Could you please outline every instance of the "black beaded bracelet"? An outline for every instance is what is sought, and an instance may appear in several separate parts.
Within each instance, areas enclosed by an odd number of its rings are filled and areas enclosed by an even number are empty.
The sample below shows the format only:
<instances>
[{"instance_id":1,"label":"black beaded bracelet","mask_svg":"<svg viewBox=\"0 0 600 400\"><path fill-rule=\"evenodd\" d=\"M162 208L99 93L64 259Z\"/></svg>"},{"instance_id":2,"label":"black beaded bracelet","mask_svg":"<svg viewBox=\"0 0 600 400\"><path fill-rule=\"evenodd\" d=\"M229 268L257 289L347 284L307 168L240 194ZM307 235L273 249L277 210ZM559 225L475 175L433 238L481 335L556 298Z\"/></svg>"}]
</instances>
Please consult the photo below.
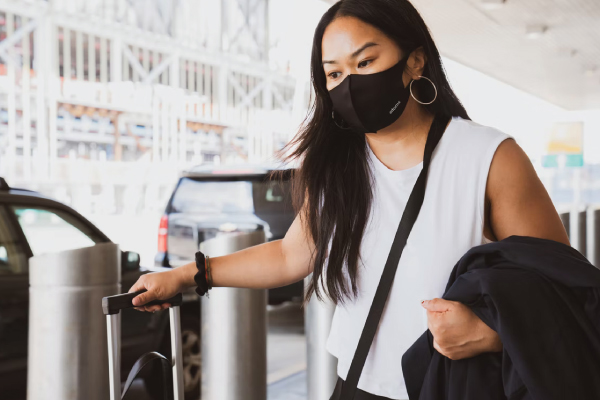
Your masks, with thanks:
<instances>
[{"instance_id":1,"label":"black beaded bracelet","mask_svg":"<svg viewBox=\"0 0 600 400\"><path fill-rule=\"evenodd\" d=\"M206 258L204 254L200 251L195 253L195 260L198 271L194 276L194 280L197 285L195 290L197 294L201 296L208 295L209 286L206 277Z\"/></svg>"}]
</instances>

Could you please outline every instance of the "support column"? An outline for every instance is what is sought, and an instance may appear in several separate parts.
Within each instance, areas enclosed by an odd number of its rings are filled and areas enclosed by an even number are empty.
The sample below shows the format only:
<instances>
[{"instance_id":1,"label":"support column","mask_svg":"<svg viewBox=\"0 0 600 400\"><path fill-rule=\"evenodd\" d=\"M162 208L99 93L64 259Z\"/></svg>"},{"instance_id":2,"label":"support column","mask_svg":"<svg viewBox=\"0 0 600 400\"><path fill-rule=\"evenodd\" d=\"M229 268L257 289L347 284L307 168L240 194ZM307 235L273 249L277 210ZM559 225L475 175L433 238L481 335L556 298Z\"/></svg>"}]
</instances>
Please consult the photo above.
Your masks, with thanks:
<instances>
[{"instance_id":1,"label":"support column","mask_svg":"<svg viewBox=\"0 0 600 400\"><path fill-rule=\"evenodd\" d=\"M179 101L174 93L169 99L169 132L171 140L170 146L169 159L174 162L178 162L178 148L179 150L178 141L179 135L177 123L179 114L178 109L178 105Z\"/></svg>"},{"instance_id":2,"label":"support column","mask_svg":"<svg viewBox=\"0 0 600 400\"><path fill-rule=\"evenodd\" d=\"M228 84L229 66L224 63L220 65L218 72L218 86L217 90L218 96L218 119L221 124L226 124L229 115L228 110Z\"/></svg>"},{"instance_id":3,"label":"support column","mask_svg":"<svg viewBox=\"0 0 600 400\"><path fill-rule=\"evenodd\" d=\"M274 124L267 118L263 133L264 134L260 135L262 144L262 150L261 161L267 160L271 158L273 154L273 136ZM264 112L268 112L272 111L274 107L273 102L273 81L269 76L265 76L266 83L264 88L262 92L263 100L263 106Z\"/></svg>"},{"instance_id":4,"label":"support column","mask_svg":"<svg viewBox=\"0 0 600 400\"><path fill-rule=\"evenodd\" d=\"M34 70L37 78L36 101L36 130L37 146L35 178L40 181L44 182L49 178L48 173L48 144L47 105L46 98L48 77L51 73L51 52L53 48L42 44L52 42L52 24L50 15L45 15L41 20L37 28L34 32Z\"/></svg>"},{"instance_id":5,"label":"support column","mask_svg":"<svg viewBox=\"0 0 600 400\"><path fill-rule=\"evenodd\" d=\"M50 62L48 88L47 96L48 100L48 123L49 145L49 175L51 181L57 178L58 140L57 132L58 104L57 97L61 89L60 72L60 66L58 34L58 26L51 22L50 29L51 33L50 40ZM63 60L63 77L69 76L70 67L66 63L70 53L70 48L63 43L63 50L65 53Z\"/></svg>"},{"instance_id":6,"label":"support column","mask_svg":"<svg viewBox=\"0 0 600 400\"><path fill-rule=\"evenodd\" d=\"M32 150L31 143L31 114L30 75L31 49L30 34L28 33L22 37L22 56L23 60L21 86L22 125L23 149L23 180L27 182L31 182L32 162L31 154ZM22 26L26 25L30 19L26 17L22 17Z\"/></svg>"},{"instance_id":7,"label":"support column","mask_svg":"<svg viewBox=\"0 0 600 400\"><path fill-rule=\"evenodd\" d=\"M170 144L169 145L168 159L172 161L178 161L178 136L177 119L178 115L177 104L178 100L175 94L181 86L180 77L180 57L175 57L169 66L169 79L170 85L173 89L169 91L168 102L168 108L169 124L167 128L166 128L169 133ZM163 100L163 107L165 106L164 99Z\"/></svg>"},{"instance_id":8,"label":"support column","mask_svg":"<svg viewBox=\"0 0 600 400\"><path fill-rule=\"evenodd\" d=\"M178 105L179 115L179 155L178 160L182 167L186 164L187 160L187 135L186 106L185 95L182 95L179 99Z\"/></svg>"},{"instance_id":9,"label":"support column","mask_svg":"<svg viewBox=\"0 0 600 400\"><path fill-rule=\"evenodd\" d=\"M161 126L160 128L161 136L161 155L160 159L164 162L164 161L168 160L169 140L169 135L168 112L169 112L168 108L169 104L167 100L167 96L163 93L159 98Z\"/></svg>"},{"instance_id":10,"label":"support column","mask_svg":"<svg viewBox=\"0 0 600 400\"><path fill-rule=\"evenodd\" d=\"M110 82L121 82L122 80L123 60L122 53L122 40L120 36L116 35L115 37L111 39L110 46Z\"/></svg>"},{"instance_id":11,"label":"support column","mask_svg":"<svg viewBox=\"0 0 600 400\"><path fill-rule=\"evenodd\" d=\"M152 161L156 162L160 161L160 120L159 116L160 108L160 98L157 93L156 88L157 87L153 87L152 110Z\"/></svg>"},{"instance_id":12,"label":"support column","mask_svg":"<svg viewBox=\"0 0 600 400\"><path fill-rule=\"evenodd\" d=\"M17 164L16 159L16 73L15 71L16 67L13 62L15 55L14 46L8 46L6 52L9 57L6 61L8 85L7 102L8 145L6 149L6 163L7 179L10 185L16 178L16 168ZM6 24L7 38L14 34L15 26L15 21L14 14L6 12Z\"/></svg>"},{"instance_id":13,"label":"support column","mask_svg":"<svg viewBox=\"0 0 600 400\"><path fill-rule=\"evenodd\" d=\"M114 161L118 162L122 161L122 145L120 140L121 136L119 126L119 112L111 112L111 121L114 127Z\"/></svg>"}]
</instances>

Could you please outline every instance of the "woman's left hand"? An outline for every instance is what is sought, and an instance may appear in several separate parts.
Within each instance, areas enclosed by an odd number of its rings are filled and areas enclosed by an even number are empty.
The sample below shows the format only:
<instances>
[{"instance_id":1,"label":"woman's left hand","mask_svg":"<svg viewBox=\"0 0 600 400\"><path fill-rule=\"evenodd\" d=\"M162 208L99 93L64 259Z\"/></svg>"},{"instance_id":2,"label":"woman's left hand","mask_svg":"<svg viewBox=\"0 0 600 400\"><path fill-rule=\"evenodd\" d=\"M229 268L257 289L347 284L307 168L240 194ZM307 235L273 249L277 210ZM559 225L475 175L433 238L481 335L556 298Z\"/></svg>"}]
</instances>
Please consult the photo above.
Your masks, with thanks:
<instances>
[{"instance_id":1,"label":"woman's left hand","mask_svg":"<svg viewBox=\"0 0 600 400\"><path fill-rule=\"evenodd\" d=\"M428 327L434 338L434 348L441 354L452 360L456 360L473 357L484 352L495 352L502 351L503 347L498 334L488 326L467 306L459 302L438 298L422 301L422 306L427 309Z\"/></svg>"}]
</instances>

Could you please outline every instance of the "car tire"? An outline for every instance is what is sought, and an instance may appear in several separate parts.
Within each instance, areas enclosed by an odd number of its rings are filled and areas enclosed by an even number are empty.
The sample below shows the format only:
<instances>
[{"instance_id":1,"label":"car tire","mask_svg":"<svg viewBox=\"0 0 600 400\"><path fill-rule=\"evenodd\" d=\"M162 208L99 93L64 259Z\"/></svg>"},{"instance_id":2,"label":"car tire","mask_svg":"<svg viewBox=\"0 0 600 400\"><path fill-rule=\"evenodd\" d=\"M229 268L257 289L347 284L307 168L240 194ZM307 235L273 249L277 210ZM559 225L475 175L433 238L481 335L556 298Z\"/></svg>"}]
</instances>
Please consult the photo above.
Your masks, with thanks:
<instances>
[{"instance_id":1,"label":"car tire","mask_svg":"<svg viewBox=\"0 0 600 400\"><path fill-rule=\"evenodd\" d=\"M185 314L182 313L181 318L182 351L183 361L184 393L185 400L198 400L200 396L201 364L200 318L199 312L197 316L191 313ZM153 365L145 380L146 387L149 395L153 400L163 400L163 380L159 365ZM169 358L171 353L170 333L168 324L159 352Z\"/></svg>"}]
</instances>

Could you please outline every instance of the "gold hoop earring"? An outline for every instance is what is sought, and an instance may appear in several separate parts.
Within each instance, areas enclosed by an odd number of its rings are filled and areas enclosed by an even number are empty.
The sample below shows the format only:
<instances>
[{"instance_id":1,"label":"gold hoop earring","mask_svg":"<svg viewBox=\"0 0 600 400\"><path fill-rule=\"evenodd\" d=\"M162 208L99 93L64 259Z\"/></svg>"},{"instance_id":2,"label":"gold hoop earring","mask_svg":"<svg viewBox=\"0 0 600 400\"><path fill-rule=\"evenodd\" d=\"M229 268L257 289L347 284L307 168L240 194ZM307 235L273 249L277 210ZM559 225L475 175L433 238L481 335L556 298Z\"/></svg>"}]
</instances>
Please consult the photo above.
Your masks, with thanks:
<instances>
[{"instance_id":1,"label":"gold hoop earring","mask_svg":"<svg viewBox=\"0 0 600 400\"><path fill-rule=\"evenodd\" d=\"M334 110L332 110L332 114L331 114L333 122L334 122L336 126L337 126L341 129L347 130L352 128L348 127L350 126L343 127L345 126L340 126L336 121L334 117Z\"/></svg>"},{"instance_id":2,"label":"gold hoop earring","mask_svg":"<svg viewBox=\"0 0 600 400\"><path fill-rule=\"evenodd\" d=\"M431 83L433 86L435 93L433 100L427 103L419 101L414 95L412 91L412 84L414 81L415 80L411 80L409 90L410 88L410 93L414 100L421 104L426 105L433 103L437 97L437 89L434 83L430 79L425 76L419 76L419 78L424 78L431 82Z\"/></svg>"}]
</instances>

